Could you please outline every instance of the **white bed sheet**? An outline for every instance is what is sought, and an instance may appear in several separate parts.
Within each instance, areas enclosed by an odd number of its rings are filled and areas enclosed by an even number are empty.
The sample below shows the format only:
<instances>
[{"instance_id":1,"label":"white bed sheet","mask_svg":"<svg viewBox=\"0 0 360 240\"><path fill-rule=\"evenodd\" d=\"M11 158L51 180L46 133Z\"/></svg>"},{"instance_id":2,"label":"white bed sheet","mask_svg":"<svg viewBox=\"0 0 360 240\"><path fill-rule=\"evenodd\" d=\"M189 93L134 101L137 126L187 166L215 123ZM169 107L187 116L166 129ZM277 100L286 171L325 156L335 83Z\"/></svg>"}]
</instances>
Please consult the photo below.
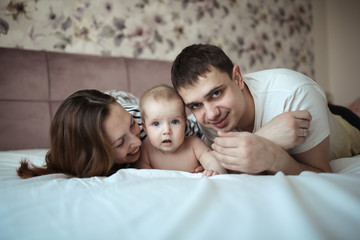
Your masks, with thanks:
<instances>
[{"instance_id":1,"label":"white bed sheet","mask_svg":"<svg viewBox=\"0 0 360 240\"><path fill-rule=\"evenodd\" d=\"M360 239L360 155L350 158L334 160L331 164L336 174L319 174L304 172L298 176L289 176L279 173L274 176L228 175L219 175L209 178L202 178L200 174L194 174L177 171L124 169L109 177L94 177L85 179L69 178L62 174L56 174L27 179L20 179L15 172L22 157L27 157L36 164L43 164L46 149L0 152L0 239L154 239L158 240L165 239L299 239Z\"/></svg>"}]
</instances>

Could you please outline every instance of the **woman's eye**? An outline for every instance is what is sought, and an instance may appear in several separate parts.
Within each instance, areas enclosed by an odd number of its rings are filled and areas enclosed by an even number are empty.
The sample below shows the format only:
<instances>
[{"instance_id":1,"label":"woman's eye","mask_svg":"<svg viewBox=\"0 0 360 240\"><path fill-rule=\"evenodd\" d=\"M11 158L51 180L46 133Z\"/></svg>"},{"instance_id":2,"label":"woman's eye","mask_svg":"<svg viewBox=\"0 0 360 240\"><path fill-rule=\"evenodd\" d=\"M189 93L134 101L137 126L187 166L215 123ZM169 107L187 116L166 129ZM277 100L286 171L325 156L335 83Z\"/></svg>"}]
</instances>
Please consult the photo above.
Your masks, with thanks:
<instances>
[{"instance_id":1,"label":"woman's eye","mask_svg":"<svg viewBox=\"0 0 360 240\"><path fill-rule=\"evenodd\" d=\"M159 126L159 122L155 122L151 124L154 126Z\"/></svg>"},{"instance_id":2,"label":"woman's eye","mask_svg":"<svg viewBox=\"0 0 360 240\"><path fill-rule=\"evenodd\" d=\"M172 119L171 124L175 124L174 125L179 123L179 120L173 120Z\"/></svg>"},{"instance_id":3,"label":"woman's eye","mask_svg":"<svg viewBox=\"0 0 360 240\"><path fill-rule=\"evenodd\" d=\"M123 141L120 141L122 142L115 147L115 148L119 148L123 145Z\"/></svg>"}]
</instances>

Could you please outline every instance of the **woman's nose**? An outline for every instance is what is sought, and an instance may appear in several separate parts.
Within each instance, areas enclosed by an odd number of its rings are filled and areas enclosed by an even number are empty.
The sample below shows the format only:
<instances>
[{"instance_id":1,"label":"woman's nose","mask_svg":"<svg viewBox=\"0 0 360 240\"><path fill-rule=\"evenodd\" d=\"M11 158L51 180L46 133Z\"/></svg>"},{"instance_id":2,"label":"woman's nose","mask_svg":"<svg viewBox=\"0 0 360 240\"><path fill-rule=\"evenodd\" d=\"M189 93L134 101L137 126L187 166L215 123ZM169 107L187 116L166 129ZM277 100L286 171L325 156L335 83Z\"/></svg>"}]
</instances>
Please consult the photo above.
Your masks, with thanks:
<instances>
[{"instance_id":1,"label":"woman's nose","mask_svg":"<svg viewBox=\"0 0 360 240\"><path fill-rule=\"evenodd\" d=\"M130 141L130 146L137 147L141 146L142 143L139 137L139 134L131 134Z\"/></svg>"},{"instance_id":2,"label":"woman's nose","mask_svg":"<svg viewBox=\"0 0 360 240\"><path fill-rule=\"evenodd\" d=\"M140 146L142 143L139 137L140 131L140 126L137 124L136 124L133 129L131 136L131 144L134 144L136 146Z\"/></svg>"},{"instance_id":3,"label":"woman's nose","mask_svg":"<svg viewBox=\"0 0 360 240\"><path fill-rule=\"evenodd\" d=\"M136 123L132 131L133 134L137 136L139 136L141 129L140 131L140 126Z\"/></svg>"}]
</instances>

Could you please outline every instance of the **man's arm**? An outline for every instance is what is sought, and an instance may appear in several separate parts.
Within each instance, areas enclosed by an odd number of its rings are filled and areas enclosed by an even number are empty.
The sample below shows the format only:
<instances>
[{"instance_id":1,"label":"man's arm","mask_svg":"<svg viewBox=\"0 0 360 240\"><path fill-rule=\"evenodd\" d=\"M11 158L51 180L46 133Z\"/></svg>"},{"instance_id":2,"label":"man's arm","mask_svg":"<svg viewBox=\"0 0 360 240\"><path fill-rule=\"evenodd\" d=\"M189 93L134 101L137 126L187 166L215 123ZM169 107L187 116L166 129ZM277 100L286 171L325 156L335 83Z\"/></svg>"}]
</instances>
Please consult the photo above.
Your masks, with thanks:
<instances>
[{"instance_id":1,"label":"man's arm","mask_svg":"<svg viewBox=\"0 0 360 240\"><path fill-rule=\"evenodd\" d=\"M309 136L310 134L309 130L310 124L312 117L308 110L299 110L298 111L288 112L279 115L275 117L269 122L256 131L255 134L263 137L277 144L287 150L305 142L307 138L303 135Z\"/></svg>"},{"instance_id":2,"label":"man's arm","mask_svg":"<svg viewBox=\"0 0 360 240\"><path fill-rule=\"evenodd\" d=\"M287 153L283 148L271 141L257 135L246 132L231 132L225 133L219 132L219 137L215 138L215 142L212 146L213 151L212 154L218 159L220 164L225 168L242 172L254 174L266 171L271 174L281 171L288 175L297 175L304 171L328 172L332 172L327 157L329 146L328 139L326 139L315 147L308 151L300 154L294 155L295 159Z\"/></svg>"},{"instance_id":3,"label":"man's arm","mask_svg":"<svg viewBox=\"0 0 360 240\"><path fill-rule=\"evenodd\" d=\"M297 154L292 155L293 158L299 162L304 164L313 169L306 169L316 172L332 172L329 161L330 146L330 142L329 137L326 137L323 141L313 148L305 152Z\"/></svg>"}]
</instances>

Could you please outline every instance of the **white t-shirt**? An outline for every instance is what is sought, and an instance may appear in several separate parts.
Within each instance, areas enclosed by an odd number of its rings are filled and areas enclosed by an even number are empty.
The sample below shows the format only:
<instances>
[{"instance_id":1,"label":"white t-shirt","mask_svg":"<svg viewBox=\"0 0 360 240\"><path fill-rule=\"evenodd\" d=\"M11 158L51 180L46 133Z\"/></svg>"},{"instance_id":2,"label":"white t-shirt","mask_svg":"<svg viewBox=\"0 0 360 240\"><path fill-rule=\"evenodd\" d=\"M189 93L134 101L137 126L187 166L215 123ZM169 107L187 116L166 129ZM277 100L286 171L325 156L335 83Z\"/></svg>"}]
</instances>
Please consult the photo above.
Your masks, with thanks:
<instances>
[{"instance_id":1,"label":"white t-shirt","mask_svg":"<svg viewBox=\"0 0 360 240\"><path fill-rule=\"evenodd\" d=\"M337 141L337 134L344 132L344 128L350 128L350 131L357 131L358 136L352 136L352 140L358 137L360 143L360 134L358 130L346 122L334 117L329 110L327 106L327 102L325 93L318 84L308 77L298 72L286 69L271 69L243 75L244 80L249 89L254 99L255 111L254 132L255 132L276 116L282 113L299 110L308 110L312 116L310 127L310 134L306 139L305 143L288 150L289 154L295 154L305 152L316 146L330 134L331 148L330 159L348 156L354 153L340 153L347 143ZM214 130L207 129L201 126L201 129L208 140L212 143L217 134ZM357 152L360 147L357 147Z\"/></svg>"}]
</instances>

